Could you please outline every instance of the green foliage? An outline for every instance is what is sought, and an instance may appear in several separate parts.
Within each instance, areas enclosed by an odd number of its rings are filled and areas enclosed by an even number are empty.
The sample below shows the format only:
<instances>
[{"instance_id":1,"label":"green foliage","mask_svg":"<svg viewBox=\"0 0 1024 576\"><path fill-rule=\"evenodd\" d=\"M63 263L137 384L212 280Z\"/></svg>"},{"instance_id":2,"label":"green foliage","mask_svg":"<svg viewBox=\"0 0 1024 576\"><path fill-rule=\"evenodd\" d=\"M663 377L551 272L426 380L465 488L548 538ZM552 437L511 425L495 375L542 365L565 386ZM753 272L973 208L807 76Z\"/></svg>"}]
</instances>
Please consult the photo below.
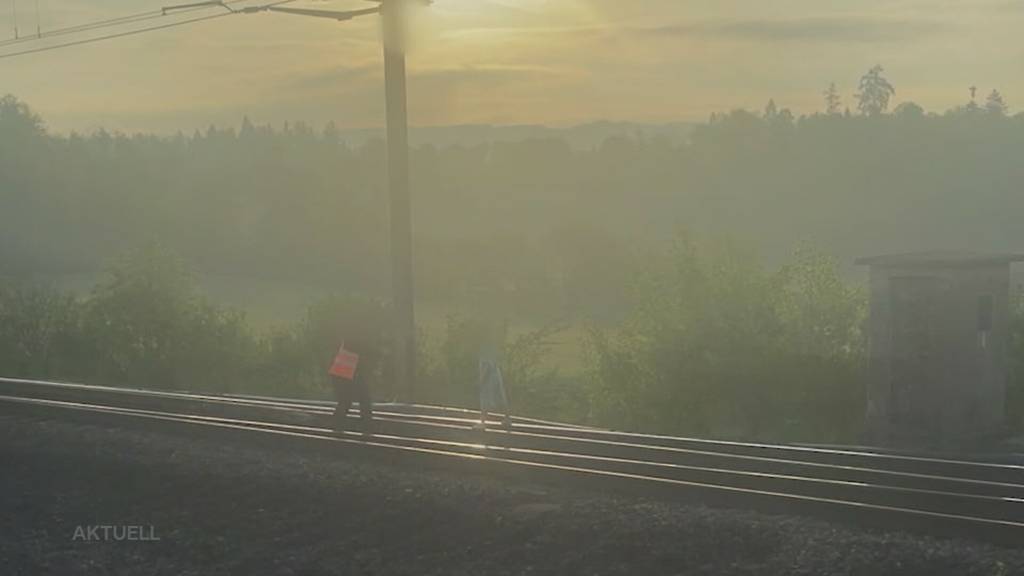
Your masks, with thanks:
<instances>
[{"instance_id":1,"label":"green foliage","mask_svg":"<svg viewBox=\"0 0 1024 576\"><path fill-rule=\"evenodd\" d=\"M326 374L331 362L343 342L348 349L360 353L360 368L379 397L393 397L397 391L390 389L391 378L387 377L390 368L388 360L391 335L391 318L388 305L376 299L355 294L334 294L309 306L305 316L295 329L295 344L301 352L298 357L302 359L295 372L301 376L297 388L314 389L323 388L326 381Z\"/></svg>"},{"instance_id":2,"label":"green foliage","mask_svg":"<svg viewBox=\"0 0 1024 576\"><path fill-rule=\"evenodd\" d=\"M876 116L885 112L888 108L890 99L895 93L894 86L881 74L885 71L881 65L875 65L861 79L859 85L860 92L855 95L858 101L858 111L867 116Z\"/></svg>"},{"instance_id":3,"label":"green foliage","mask_svg":"<svg viewBox=\"0 0 1024 576\"><path fill-rule=\"evenodd\" d=\"M510 339L505 343L503 369L511 405L517 413L543 418L569 422L585 422L590 416L591 400L584 381L579 378L563 374L559 368L546 362L552 352L554 337L567 328L563 325L553 324L538 329L525 332Z\"/></svg>"},{"instance_id":4,"label":"green foliage","mask_svg":"<svg viewBox=\"0 0 1024 576\"><path fill-rule=\"evenodd\" d=\"M1015 430L1024 429L1024 291L1018 290L1013 296L1011 311L1009 342L1008 346L1009 372L1007 399L1007 413L1009 425Z\"/></svg>"},{"instance_id":5,"label":"green foliage","mask_svg":"<svg viewBox=\"0 0 1024 576\"><path fill-rule=\"evenodd\" d=\"M288 328L271 330L264 336L256 335L242 312L212 304L200 295L189 270L178 256L154 243L127 255L112 266L87 298L79 299L46 288L0 285L0 373L6 376L52 378L138 387L309 396L326 395L327 370L341 342L361 354L361 369L371 372L371 380L380 395L389 395L386 376L389 312L378 300L354 295L333 295L310 306L304 318Z\"/></svg>"},{"instance_id":6,"label":"green foliage","mask_svg":"<svg viewBox=\"0 0 1024 576\"><path fill-rule=\"evenodd\" d=\"M478 366L481 351L484 346L493 345L500 350L505 338L504 327L488 319L462 314L450 314L445 321L444 335L438 344L432 347L422 336L420 340L424 345L420 355L420 386L426 402L469 407L475 407L479 404L477 392Z\"/></svg>"},{"instance_id":7,"label":"green foliage","mask_svg":"<svg viewBox=\"0 0 1024 576\"><path fill-rule=\"evenodd\" d=\"M94 377L101 381L173 389L191 388L198 389L229 390L250 376L245 370L256 351L256 342L240 313L220 309L203 300L198 294L191 276L180 259L160 246L153 244L131 254L109 270L107 277L98 284L85 304L84 329L94 349Z\"/></svg>"},{"instance_id":8,"label":"green foliage","mask_svg":"<svg viewBox=\"0 0 1024 576\"><path fill-rule=\"evenodd\" d=\"M6 138L0 139L0 144L5 145L5 150L17 141L27 142L38 140L45 135L45 129L41 118L30 109L28 105L11 95L0 96L0 134L4 134Z\"/></svg>"},{"instance_id":9,"label":"green foliage","mask_svg":"<svg viewBox=\"0 0 1024 576\"><path fill-rule=\"evenodd\" d=\"M635 312L617 335L596 330L591 336L598 417L630 429L728 437L848 439L856 435L863 404L861 373L863 358L860 331L864 308L862 296L842 283L833 263L809 252L800 253L794 263L775 273L764 272L752 259L729 247L701 248L684 239L657 265L637 285Z\"/></svg>"},{"instance_id":10,"label":"green foliage","mask_svg":"<svg viewBox=\"0 0 1024 576\"><path fill-rule=\"evenodd\" d=\"M0 370L5 375L16 377L59 378L73 379L87 374L88 366L92 361L91 343L82 337L82 312L80 304L73 297L48 289L24 286L0 285Z\"/></svg>"},{"instance_id":11,"label":"green foliage","mask_svg":"<svg viewBox=\"0 0 1024 576\"><path fill-rule=\"evenodd\" d=\"M420 389L426 402L475 408L479 406L478 383L478 363L485 349L492 349L497 353L510 403L514 412L538 417L555 418L570 421L584 421L589 415L589 399L580 379L563 376L556 367L546 362L550 355L553 337L566 327L556 324L512 335L504 321L495 319L493 315L464 313L448 315L444 334L435 347L426 346L421 353Z\"/></svg>"},{"instance_id":12,"label":"green foliage","mask_svg":"<svg viewBox=\"0 0 1024 576\"><path fill-rule=\"evenodd\" d=\"M985 110L988 113L997 116L1005 116L1008 112L1008 106L1003 97L998 90L993 89L986 99Z\"/></svg>"},{"instance_id":13,"label":"green foliage","mask_svg":"<svg viewBox=\"0 0 1024 576\"><path fill-rule=\"evenodd\" d=\"M824 111L826 115L839 115L841 112L842 99L836 85L833 81L823 93L825 105L825 109Z\"/></svg>"},{"instance_id":14,"label":"green foliage","mask_svg":"<svg viewBox=\"0 0 1024 576\"><path fill-rule=\"evenodd\" d=\"M449 318L443 336L420 340L421 389L437 402L474 405L480 309L533 326L588 323L591 378L574 378L549 365L554 330L501 336L512 402L523 412L651 431L780 438L853 438L860 418L863 296L843 283L835 262L805 252L775 272L757 263L778 261L805 238L845 262L854 256L912 246L951 245L980 250L1024 243L1017 216L1024 208L1018 185L1024 178L1024 115L1010 116L1001 97L939 115L907 102L884 114L893 91L878 69L861 88L862 97L877 91L864 115L838 114L839 91L829 90L826 113L797 117L774 103L763 115L740 110L713 116L682 143L647 137L616 137L587 149L574 149L558 139L414 149L418 293L436 307L473 309L474 315ZM339 342L355 332L383 344L357 344L387 355L387 311L375 300L351 295L388 292L385 150L379 141L350 148L331 129L319 133L302 124L278 129L252 125L170 137L98 133L64 136L50 133L26 104L7 96L0 103L0 267L6 277L92 273L121 250L158 238L164 249L150 248L118 264L91 293L78 297L22 286L0 288L0 368L4 373L136 385L322 396L327 365ZM267 279L293 281L308 293L342 292L315 304L294 324L256 334L241 313L213 305L201 296L193 279L215 274L258 286ZM652 257L677 227L759 248L757 255L681 241L669 257ZM1024 412L1023 369L1015 363L1010 409ZM383 358L374 370L379 398L394 397ZM1019 314L1012 362L1024 358ZM192 276L169 251L195 265Z\"/></svg>"},{"instance_id":15,"label":"green foliage","mask_svg":"<svg viewBox=\"0 0 1024 576\"><path fill-rule=\"evenodd\" d=\"M616 137L582 150L555 139L415 149L411 153L415 186L417 293L434 304L455 307L469 301L536 322L589 319L613 325L629 310L621 279L631 277L644 252L660 247L678 226L756 246L768 262L782 261L794 245L806 240L847 262L857 256L931 245L977 250L1021 245L1024 233L1013 217L1024 209L1024 196L1017 193L1024 169L1016 154L1024 144L1024 116L981 112L929 113L913 103L900 103L896 113L870 117L832 113L794 117L780 102L769 115L734 110L697 126L685 143L650 137ZM0 269L6 275L94 273L125 248L156 239L194 265L200 279L215 275L254 284L285 279L314 294L335 291L381 294L389 291L385 149L379 141L350 147L332 130L316 131L299 123L278 130L245 122L239 130L215 128L189 136L128 135L104 132L65 136L46 132L40 119L23 103L7 96L0 108Z\"/></svg>"}]
</instances>

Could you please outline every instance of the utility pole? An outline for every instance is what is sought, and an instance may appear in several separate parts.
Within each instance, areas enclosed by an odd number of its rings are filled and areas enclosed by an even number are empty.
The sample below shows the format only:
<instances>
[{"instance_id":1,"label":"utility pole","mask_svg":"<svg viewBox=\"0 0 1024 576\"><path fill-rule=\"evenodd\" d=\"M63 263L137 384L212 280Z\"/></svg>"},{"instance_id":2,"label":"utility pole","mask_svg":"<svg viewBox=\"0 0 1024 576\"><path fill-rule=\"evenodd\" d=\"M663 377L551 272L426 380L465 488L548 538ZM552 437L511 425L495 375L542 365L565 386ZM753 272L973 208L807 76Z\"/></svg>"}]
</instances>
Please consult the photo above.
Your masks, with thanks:
<instances>
[{"instance_id":1,"label":"utility pole","mask_svg":"<svg viewBox=\"0 0 1024 576\"><path fill-rule=\"evenodd\" d=\"M265 5L235 9L221 0L206 0L163 8L164 15L172 11L207 6L219 6L236 13L276 12L344 21L369 14L380 14L383 22L383 46L385 70L385 83L388 179L390 207L390 244L393 295L394 367L396 389L410 404L416 398L416 349L411 199L410 193L405 41L408 11L413 4L429 5L433 0L369 0L380 6L372 8L342 11L284 7L293 0L281 0Z\"/></svg>"},{"instance_id":2,"label":"utility pole","mask_svg":"<svg viewBox=\"0 0 1024 576\"><path fill-rule=\"evenodd\" d=\"M395 374L399 388L410 403L415 400L416 356L412 223L412 214L409 184L409 159L405 45L407 0L386 0L382 3L383 45L385 68L386 115L388 156L387 160L390 197L391 247L393 298L395 321Z\"/></svg>"}]
</instances>

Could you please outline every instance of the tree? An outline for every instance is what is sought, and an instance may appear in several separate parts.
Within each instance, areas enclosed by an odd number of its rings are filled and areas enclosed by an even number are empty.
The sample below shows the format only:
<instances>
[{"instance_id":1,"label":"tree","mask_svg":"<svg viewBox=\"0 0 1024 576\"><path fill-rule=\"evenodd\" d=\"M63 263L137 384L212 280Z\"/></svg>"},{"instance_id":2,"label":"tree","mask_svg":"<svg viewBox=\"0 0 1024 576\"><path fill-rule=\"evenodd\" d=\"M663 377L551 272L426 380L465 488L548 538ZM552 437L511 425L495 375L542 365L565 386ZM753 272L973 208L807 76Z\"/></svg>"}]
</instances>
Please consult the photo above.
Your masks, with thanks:
<instances>
[{"instance_id":1,"label":"tree","mask_svg":"<svg viewBox=\"0 0 1024 576\"><path fill-rule=\"evenodd\" d=\"M842 103L841 98L835 83L833 81L823 93L825 101L825 113L831 116L841 114Z\"/></svg>"},{"instance_id":2,"label":"tree","mask_svg":"<svg viewBox=\"0 0 1024 576\"><path fill-rule=\"evenodd\" d=\"M885 69L880 65L874 65L859 81L859 92L855 95L858 101L858 109L864 116L876 116L885 112L888 108L890 98L895 94L895 90L891 83L882 75Z\"/></svg>"},{"instance_id":3,"label":"tree","mask_svg":"<svg viewBox=\"0 0 1024 576\"><path fill-rule=\"evenodd\" d=\"M925 112L923 108L914 102L903 102L894 108L894 115L900 118L921 118L925 116Z\"/></svg>"},{"instance_id":4,"label":"tree","mask_svg":"<svg viewBox=\"0 0 1024 576\"><path fill-rule=\"evenodd\" d=\"M0 195L12 188L7 179L17 177L16 172L21 173L29 171L31 166L38 164L41 153L38 147L45 144L46 131L42 119L27 105L12 95L0 96Z\"/></svg>"},{"instance_id":5,"label":"tree","mask_svg":"<svg viewBox=\"0 0 1024 576\"><path fill-rule=\"evenodd\" d=\"M1005 102L1003 97L998 90L993 89L986 100L985 109L988 113L999 116L1005 116L1008 112L1008 107Z\"/></svg>"},{"instance_id":6,"label":"tree","mask_svg":"<svg viewBox=\"0 0 1024 576\"><path fill-rule=\"evenodd\" d=\"M969 88L970 96L970 100L965 106L962 110L968 114L971 114L979 112L982 109L978 106L976 98L977 92L977 87L973 85Z\"/></svg>"},{"instance_id":7,"label":"tree","mask_svg":"<svg viewBox=\"0 0 1024 576\"><path fill-rule=\"evenodd\" d=\"M168 250L154 243L132 252L108 270L106 278L95 286L87 306L86 327L91 333L98 351L96 360L99 366L99 376L102 381L154 386L161 388L175 388L181 383L176 374L181 346L196 335L189 335L187 319L195 303L196 285L184 262Z\"/></svg>"},{"instance_id":8,"label":"tree","mask_svg":"<svg viewBox=\"0 0 1024 576\"><path fill-rule=\"evenodd\" d=\"M0 133L8 135L21 136L27 135L40 136L44 134L44 126L40 117L31 110L29 106L12 95L6 95L0 98Z\"/></svg>"},{"instance_id":9,"label":"tree","mask_svg":"<svg viewBox=\"0 0 1024 576\"><path fill-rule=\"evenodd\" d=\"M724 437L799 438L855 438L861 417L849 407L864 404L861 368L864 364L861 328L867 302L858 290L848 287L836 262L806 249L779 271L767 271L751 256L722 243L704 247L683 237L666 253L655 257L633 288L634 307L622 328L606 333L596 329L591 332L594 414L613 425L627 429Z\"/></svg>"},{"instance_id":10,"label":"tree","mask_svg":"<svg viewBox=\"0 0 1024 576\"><path fill-rule=\"evenodd\" d=\"M74 297L50 289L18 284L9 285L0 281L0 364L3 368L5 376L16 377L53 378L75 379L83 377L83 368L89 363L90 342L80 330L81 305Z\"/></svg>"},{"instance_id":11,"label":"tree","mask_svg":"<svg viewBox=\"0 0 1024 576\"><path fill-rule=\"evenodd\" d=\"M778 108L774 99L770 99L764 110L763 117L769 126L784 126L791 125L794 121L794 117L791 111L787 108Z\"/></svg>"},{"instance_id":12,"label":"tree","mask_svg":"<svg viewBox=\"0 0 1024 576\"><path fill-rule=\"evenodd\" d=\"M242 139L254 137L255 129L249 117L247 115L243 117L241 126L239 132L239 138Z\"/></svg>"}]
</instances>

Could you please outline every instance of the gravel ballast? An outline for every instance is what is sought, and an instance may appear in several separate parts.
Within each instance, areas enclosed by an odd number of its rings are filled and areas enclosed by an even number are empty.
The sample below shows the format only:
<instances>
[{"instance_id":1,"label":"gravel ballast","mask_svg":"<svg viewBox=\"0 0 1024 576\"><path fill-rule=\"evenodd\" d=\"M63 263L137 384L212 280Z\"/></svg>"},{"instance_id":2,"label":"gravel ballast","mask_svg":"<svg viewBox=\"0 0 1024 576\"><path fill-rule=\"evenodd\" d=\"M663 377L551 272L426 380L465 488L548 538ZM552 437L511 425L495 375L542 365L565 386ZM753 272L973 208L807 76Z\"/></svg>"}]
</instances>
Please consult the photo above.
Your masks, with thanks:
<instances>
[{"instance_id":1,"label":"gravel ballast","mask_svg":"<svg viewBox=\"0 0 1024 576\"><path fill-rule=\"evenodd\" d=\"M256 443L224 442L175 435L0 415L0 574L357 574L630 574L983 575L1024 574L1024 552L963 541L866 530L823 521L598 494L479 475L412 468L356 458L262 448Z\"/></svg>"}]
</instances>

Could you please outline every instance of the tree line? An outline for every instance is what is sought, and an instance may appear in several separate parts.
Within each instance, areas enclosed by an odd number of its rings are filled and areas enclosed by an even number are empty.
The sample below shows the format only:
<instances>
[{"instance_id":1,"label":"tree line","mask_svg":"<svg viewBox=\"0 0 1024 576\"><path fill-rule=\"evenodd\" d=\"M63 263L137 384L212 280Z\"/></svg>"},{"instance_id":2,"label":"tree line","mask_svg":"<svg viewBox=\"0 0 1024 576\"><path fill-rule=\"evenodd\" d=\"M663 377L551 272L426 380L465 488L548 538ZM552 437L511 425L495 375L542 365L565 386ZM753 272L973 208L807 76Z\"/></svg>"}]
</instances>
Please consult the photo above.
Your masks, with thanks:
<instances>
[{"instance_id":1,"label":"tree line","mask_svg":"<svg viewBox=\"0 0 1024 576\"><path fill-rule=\"evenodd\" d=\"M494 318L512 319L527 327L507 330L504 359L515 404L529 414L655 432L702 434L729 438L857 440L863 403L865 295L849 278L849 261L859 254L938 248L1011 251L1024 244L1019 183L1024 181L1024 114L1012 115L998 91L938 114L907 101L892 107L895 88L876 67L861 80L851 112L834 86L825 91L823 112L799 116L772 101L761 111L737 110L714 115L681 143L662 138L624 135L583 150L556 139L414 149L417 279L421 302L442 310L441 329L421 337L420 377L426 401L472 405L476 344ZM10 96L0 99L0 364L4 374L119 384L301 395L324 394L323 371L339 341L341 327L386 325L388 281L383 143L347 146L331 125L319 131L301 123L274 128L244 121L239 128L212 128L189 135L53 134L26 104ZM310 287L320 297L300 316L276 328L256 325L244 309L207 298L202 289L210 275L232 275L257 287L283 279ZM579 331L584 357L580 370L566 371L554 357L553 338L568 325ZM1024 326L1018 309L1011 349L1013 422L1020 421ZM89 287L72 289L52 279L85 275ZM389 398L389 374L380 373L377 394Z\"/></svg>"},{"instance_id":2,"label":"tree line","mask_svg":"<svg viewBox=\"0 0 1024 576\"><path fill-rule=\"evenodd\" d=\"M1024 175L1018 152L1024 144L1024 114L1010 115L1001 95L993 93L984 105L971 101L938 115L906 101L888 112L895 88L876 68L860 82L856 113L839 112L840 94L828 90L823 112L798 117L771 101L762 112L739 110L714 115L681 144L657 137L615 136L592 148L575 149L557 138L450 147L419 146L412 153L418 288L423 298L444 302L473 299L499 301L512 311L547 316L623 316L623 279L632 275L643 252L671 240L679 229L753 245L769 263L779 263L799 244L810 243L848 263L858 255L935 248L1006 251L1024 245L1024 229L1015 222L1024 205L1018 186ZM199 275L233 275L252 283L284 278L309 286L379 292L388 287L384 146L379 140L353 147L342 142L333 126L319 131L300 123L274 128L244 121L239 128L214 128L190 135L52 134L26 104L10 96L0 100L0 272L7 276L94 274L126 247L157 240L196 265Z\"/></svg>"}]
</instances>

